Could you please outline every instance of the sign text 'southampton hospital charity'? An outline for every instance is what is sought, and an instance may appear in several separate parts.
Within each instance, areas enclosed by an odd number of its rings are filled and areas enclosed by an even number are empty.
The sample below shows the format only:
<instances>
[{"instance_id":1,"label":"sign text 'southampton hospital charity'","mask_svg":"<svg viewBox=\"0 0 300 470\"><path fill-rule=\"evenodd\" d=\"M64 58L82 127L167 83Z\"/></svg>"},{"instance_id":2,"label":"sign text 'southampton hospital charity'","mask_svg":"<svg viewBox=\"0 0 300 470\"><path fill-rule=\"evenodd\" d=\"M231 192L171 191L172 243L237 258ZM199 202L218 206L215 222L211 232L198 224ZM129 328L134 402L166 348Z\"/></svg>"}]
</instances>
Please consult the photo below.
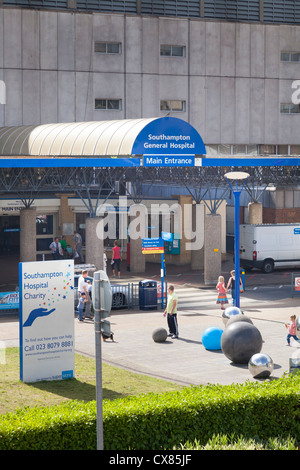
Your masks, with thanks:
<instances>
[{"instance_id":1,"label":"sign text 'southampton hospital charity'","mask_svg":"<svg viewBox=\"0 0 300 470\"><path fill-rule=\"evenodd\" d=\"M19 305L20 339L20 379L25 382L34 382L42 380L54 380L74 377L74 260L61 260L54 261L19 263Z\"/></svg>"}]
</instances>

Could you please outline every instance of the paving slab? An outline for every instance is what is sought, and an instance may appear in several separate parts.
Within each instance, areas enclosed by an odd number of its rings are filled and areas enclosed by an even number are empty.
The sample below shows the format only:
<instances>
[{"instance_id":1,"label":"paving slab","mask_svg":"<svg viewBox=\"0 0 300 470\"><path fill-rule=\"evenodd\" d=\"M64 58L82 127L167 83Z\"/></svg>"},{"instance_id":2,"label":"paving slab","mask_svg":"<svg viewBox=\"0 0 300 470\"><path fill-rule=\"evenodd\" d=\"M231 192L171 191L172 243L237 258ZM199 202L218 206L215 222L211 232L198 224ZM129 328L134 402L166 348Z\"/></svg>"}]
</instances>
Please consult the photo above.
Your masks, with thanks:
<instances>
[{"instance_id":1,"label":"paving slab","mask_svg":"<svg viewBox=\"0 0 300 470\"><path fill-rule=\"evenodd\" d=\"M220 351L209 351L204 348L201 340L203 331L210 326L225 328L220 309L213 308L204 313L202 309L182 310L178 313L179 339L168 338L164 343L155 343L152 338L152 331L158 327L167 328L167 322L161 310L138 311L126 310L113 311L110 318L111 326L114 335L115 341L102 342L102 358L103 362L137 372L187 385L194 384L220 384L243 383L247 381L256 381L249 372L247 365L234 364ZM256 308L247 308L247 299L245 296L241 302L245 304L244 313L252 319L253 323L260 331L263 339L262 351L268 354L273 359L274 369L271 378L278 378L289 371L289 359L296 356L300 357L300 345L292 340L291 347L286 346L286 329L283 322L287 322L292 314L299 314L299 300L294 298L274 302L262 303L258 300ZM75 351L95 358L95 333L93 321L87 320L83 322L74 319L75 335ZM19 325L17 317L0 317L0 339L6 347L19 346Z\"/></svg>"}]
</instances>

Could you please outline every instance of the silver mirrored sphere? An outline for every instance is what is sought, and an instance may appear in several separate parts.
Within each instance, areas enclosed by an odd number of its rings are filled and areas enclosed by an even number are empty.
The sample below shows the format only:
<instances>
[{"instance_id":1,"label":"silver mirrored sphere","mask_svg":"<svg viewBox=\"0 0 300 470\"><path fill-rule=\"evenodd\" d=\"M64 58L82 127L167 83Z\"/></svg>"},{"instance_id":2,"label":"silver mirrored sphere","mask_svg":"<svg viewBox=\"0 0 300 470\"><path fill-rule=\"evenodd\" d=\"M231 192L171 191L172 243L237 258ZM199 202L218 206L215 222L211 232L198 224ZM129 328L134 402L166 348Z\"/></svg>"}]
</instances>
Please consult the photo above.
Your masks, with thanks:
<instances>
[{"instance_id":1,"label":"silver mirrored sphere","mask_svg":"<svg viewBox=\"0 0 300 470\"><path fill-rule=\"evenodd\" d=\"M231 307L227 307L222 314L222 319L225 327L228 321L232 316L242 314L242 312L239 308L234 306L229 306Z\"/></svg>"},{"instance_id":2,"label":"silver mirrored sphere","mask_svg":"<svg viewBox=\"0 0 300 470\"><path fill-rule=\"evenodd\" d=\"M262 353L258 353L253 355L250 359L248 364L248 368L250 372L254 378L264 378L269 377L272 373L274 368L274 364L272 359L269 355Z\"/></svg>"}]
</instances>

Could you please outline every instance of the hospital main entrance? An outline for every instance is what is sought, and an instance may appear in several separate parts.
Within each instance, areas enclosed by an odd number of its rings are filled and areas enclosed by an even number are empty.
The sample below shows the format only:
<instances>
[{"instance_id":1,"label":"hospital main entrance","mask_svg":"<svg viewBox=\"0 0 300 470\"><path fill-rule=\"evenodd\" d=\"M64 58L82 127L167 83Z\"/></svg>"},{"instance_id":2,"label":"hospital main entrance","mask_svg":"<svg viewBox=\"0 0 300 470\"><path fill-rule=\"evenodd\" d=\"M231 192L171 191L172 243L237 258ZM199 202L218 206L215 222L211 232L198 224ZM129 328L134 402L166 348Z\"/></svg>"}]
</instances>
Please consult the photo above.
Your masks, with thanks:
<instances>
[{"instance_id":1,"label":"hospital main entrance","mask_svg":"<svg viewBox=\"0 0 300 470\"><path fill-rule=\"evenodd\" d=\"M12 255L19 254L20 250L20 219L19 215L15 215L1 214L0 219L0 237L1 255L7 255L11 254Z\"/></svg>"}]
</instances>

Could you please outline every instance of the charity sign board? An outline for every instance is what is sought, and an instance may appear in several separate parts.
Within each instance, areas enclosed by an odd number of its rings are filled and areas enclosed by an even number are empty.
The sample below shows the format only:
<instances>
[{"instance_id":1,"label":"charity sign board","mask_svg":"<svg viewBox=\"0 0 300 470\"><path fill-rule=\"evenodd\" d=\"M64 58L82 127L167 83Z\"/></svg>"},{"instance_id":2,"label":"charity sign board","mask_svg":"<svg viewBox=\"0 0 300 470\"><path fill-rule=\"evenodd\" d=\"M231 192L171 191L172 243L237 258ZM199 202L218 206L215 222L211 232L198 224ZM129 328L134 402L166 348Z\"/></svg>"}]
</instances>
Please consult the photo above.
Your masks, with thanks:
<instances>
[{"instance_id":1,"label":"charity sign board","mask_svg":"<svg viewBox=\"0 0 300 470\"><path fill-rule=\"evenodd\" d=\"M58 260L56 261L32 262L19 263L19 305L20 349L20 379L24 382L35 382L43 380L59 380L74 377L74 260Z\"/></svg>"}]
</instances>

